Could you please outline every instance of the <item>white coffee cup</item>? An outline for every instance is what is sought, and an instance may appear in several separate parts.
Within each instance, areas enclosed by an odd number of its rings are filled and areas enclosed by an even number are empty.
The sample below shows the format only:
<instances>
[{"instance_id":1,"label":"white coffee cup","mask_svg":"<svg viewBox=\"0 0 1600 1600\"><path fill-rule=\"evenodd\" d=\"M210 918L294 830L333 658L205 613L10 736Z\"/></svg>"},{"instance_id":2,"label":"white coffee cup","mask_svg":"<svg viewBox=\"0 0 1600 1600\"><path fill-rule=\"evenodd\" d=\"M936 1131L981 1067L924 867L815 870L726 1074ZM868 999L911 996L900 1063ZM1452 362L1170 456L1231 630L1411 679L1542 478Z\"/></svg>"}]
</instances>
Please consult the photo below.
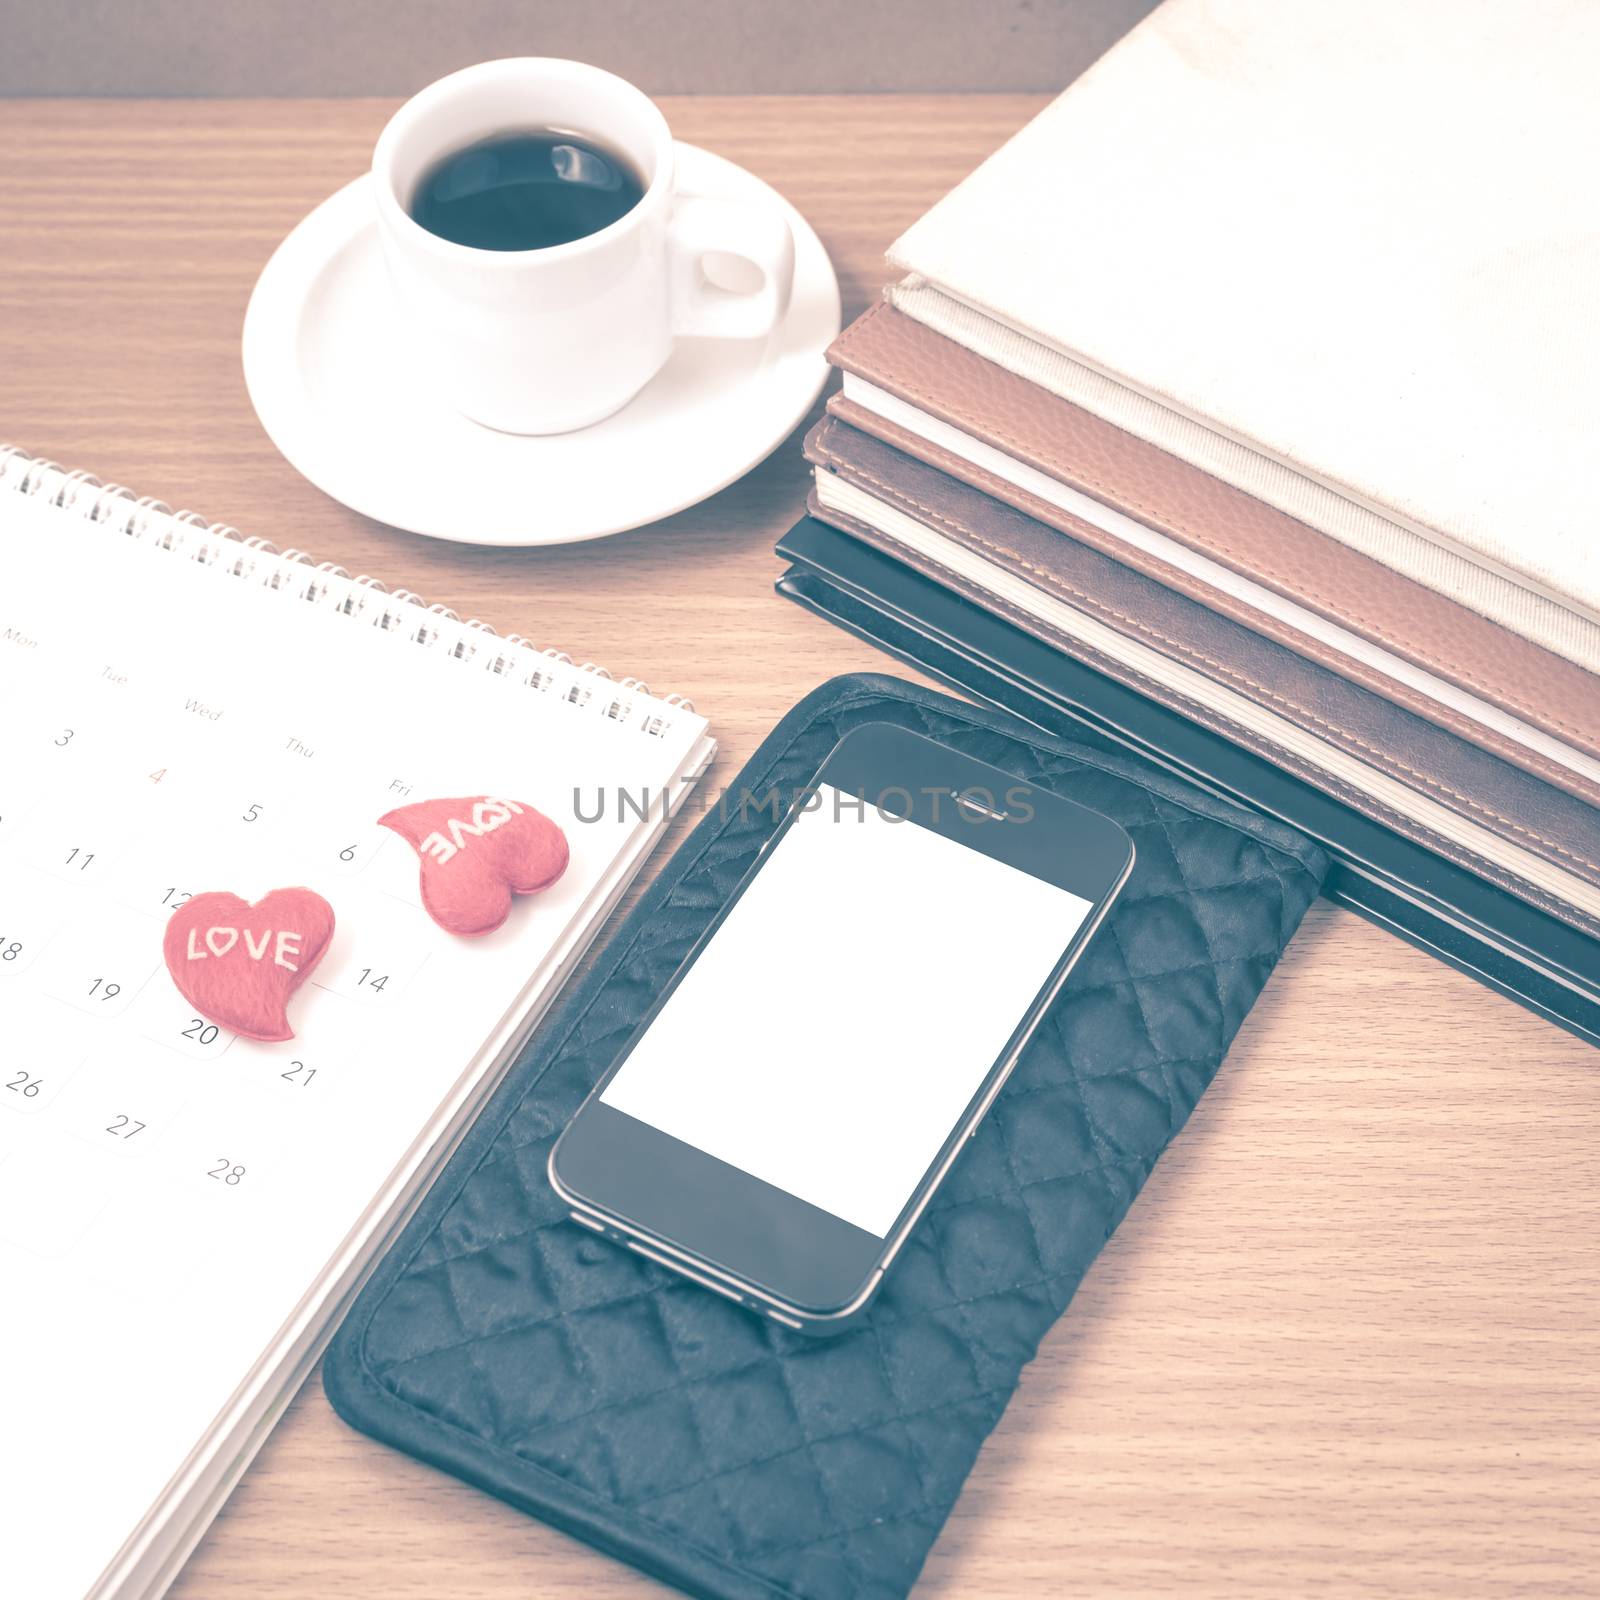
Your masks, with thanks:
<instances>
[{"instance_id":1,"label":"white coffee cup","mask_svg":"<svg viewBox=\"0 0 1600 1600\"><path fill-rule=\"evenodd\" d=\"M663 114L643 92L609 72L573 61L528 57L490 61L441 78L408 101L385 126L374 151L373 174L381 241L400 304L402 329L430 381L471 420L521 435L557 433L595 423L623 407L666 363L676 337L762 339L787 311L795 251L788 223L776 207L686 195L674 189L674 144ZM588 137L633 162L646 188L630 212L590 236L538 250L496 252L450 242L426 230L409 212L417 184L441 158L497 133L552 128ZM760 280L748 293L720 287L707 276L707 259L734 256L751 265L738 275Z\"/></svg>"}]
</instances>

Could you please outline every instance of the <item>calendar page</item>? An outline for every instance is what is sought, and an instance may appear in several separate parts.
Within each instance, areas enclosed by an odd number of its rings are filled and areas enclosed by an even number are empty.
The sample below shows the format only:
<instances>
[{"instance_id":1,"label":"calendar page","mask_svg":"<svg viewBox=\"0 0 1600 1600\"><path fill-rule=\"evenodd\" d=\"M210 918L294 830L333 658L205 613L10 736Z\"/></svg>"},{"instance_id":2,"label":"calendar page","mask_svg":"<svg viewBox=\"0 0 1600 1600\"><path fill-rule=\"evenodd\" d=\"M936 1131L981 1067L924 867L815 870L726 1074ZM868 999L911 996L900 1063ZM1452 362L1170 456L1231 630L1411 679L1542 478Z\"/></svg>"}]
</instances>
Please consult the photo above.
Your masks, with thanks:
<instances>
[{"instance_id":1,"label":"calendar page","mask_svg":"<svg viewBox=\"0 0 1600 1600\"><path fill-rule=\"evenodd\" d=\"M305 1345L366 1249L428 1174L440 1132L477 1100L659 831L662 811L709 757L704 722L687 710L327 574L187 531L95 521L0 488L0 1282L7 1370L0 1382L0 1478L6 1591L39 1600L86 1595L119 1556L127 1572L163 1540L162 1504L203 1497L205 1475L270 1392L276 1363ZM335 911L332 945L290 1003L292 1040L257 1044L196 1013L168 976L161 947L166 920L194 894L223 889L254 901L275 887L312 887ZM416 852L376 818L412 800L486 794L515 797L563 825L570 866L549 891L516 900L503 928L475 939L448 935L422 909Z\"/></svg>"}]
</instances>

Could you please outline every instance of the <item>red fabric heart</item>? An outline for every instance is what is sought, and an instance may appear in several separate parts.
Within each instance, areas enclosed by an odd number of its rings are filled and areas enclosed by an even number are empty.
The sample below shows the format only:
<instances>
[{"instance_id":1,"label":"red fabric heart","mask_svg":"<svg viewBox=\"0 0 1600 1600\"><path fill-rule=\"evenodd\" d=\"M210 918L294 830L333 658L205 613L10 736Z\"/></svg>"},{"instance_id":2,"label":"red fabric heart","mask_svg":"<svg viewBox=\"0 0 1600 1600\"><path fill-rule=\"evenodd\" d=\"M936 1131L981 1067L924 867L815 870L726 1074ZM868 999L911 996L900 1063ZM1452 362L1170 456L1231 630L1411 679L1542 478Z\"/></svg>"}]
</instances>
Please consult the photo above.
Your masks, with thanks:
<instances>
[{"instance_id":1,"label":"red fabric heart","mask_svg":"<svg viewBox=\"0 0 1600 1600\"><path fill-rule=\"evenodd\" d=\"M556 823L523 802L480 796L419 802L393 810L379 819L379 824L396 832L416 849L421 859L419 883L423 905L437 924L456 935L484 935L502 926L509 914L513 896L543 891L559 879L569 862L567 837Z\"/></svg>"},{"instance_id":2,"label":"red fabric heart","mask_svg":"<svg viewBox=\"0 0 1600 1600\"><path fill-rule=\"evenodd\" d=\"M202 1017L247 1038L273 1043L294 1037L287 1018L287 1001L320 961L334 934L335 918L329 902L308 888L276 889L253 905L229 892L209 892L192 896L168 921L164 938L165 963L178 989Z\"/></svg>"}]
</instances>

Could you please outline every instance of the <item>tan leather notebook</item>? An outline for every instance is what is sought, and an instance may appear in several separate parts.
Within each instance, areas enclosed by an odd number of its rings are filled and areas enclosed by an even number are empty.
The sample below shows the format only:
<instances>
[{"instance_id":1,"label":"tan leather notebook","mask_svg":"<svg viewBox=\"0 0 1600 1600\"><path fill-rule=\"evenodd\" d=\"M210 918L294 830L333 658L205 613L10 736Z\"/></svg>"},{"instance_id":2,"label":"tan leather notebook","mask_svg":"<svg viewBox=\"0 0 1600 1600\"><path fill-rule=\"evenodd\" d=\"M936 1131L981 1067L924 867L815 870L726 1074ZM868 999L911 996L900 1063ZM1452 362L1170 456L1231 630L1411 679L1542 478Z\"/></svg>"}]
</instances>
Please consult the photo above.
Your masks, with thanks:
<instances>
[{"instance_id":1,"label":"tan leather notebook","mask_svg":"<svg viewBox=\"0 0 1600 1600\"><path fill-rule=\"evenodd\" d=\"M829 353L846 378L829 411L858 427L1106 553L1208 607L1593 805L1600 805L1600 678L1174 456L978 355L882 303L847 328Z\"/></svg>"},{"instance_id":2,"label":"tan leather notebook","mask_svg":"<svg viewBox=\"0 0 1600 1600\"><path fill-rule=\"evenodd\" d=\"M1080 541L831 417L807 436L806 453L818 468L813 513L1066 651L1134 675L1145 692L1337 794L1364 813L1591 934L1600 933L1600 812L1103 554Z\"/></svg>"}]
</instances>

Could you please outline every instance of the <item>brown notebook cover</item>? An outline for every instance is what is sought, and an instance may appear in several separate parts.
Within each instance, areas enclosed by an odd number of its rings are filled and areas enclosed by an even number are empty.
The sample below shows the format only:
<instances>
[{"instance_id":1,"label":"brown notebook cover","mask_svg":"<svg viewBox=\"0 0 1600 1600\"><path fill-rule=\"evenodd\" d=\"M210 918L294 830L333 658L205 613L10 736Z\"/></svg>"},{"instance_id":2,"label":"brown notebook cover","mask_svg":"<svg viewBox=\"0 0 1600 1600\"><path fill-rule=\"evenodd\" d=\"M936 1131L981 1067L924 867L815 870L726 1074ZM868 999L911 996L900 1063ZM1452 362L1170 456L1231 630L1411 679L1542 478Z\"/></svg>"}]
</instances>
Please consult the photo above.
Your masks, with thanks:
<instances>
[{"instance_id":1,"label":"brown notebook cover","mask_svg":"<svg viewBox=\"0 0 1600 1600\"><path fill-rule=\"evenodd\" d=\"M807 458L1033 586L1260 705L1517 847L1592 885L1600 886L1600 812L1440 728L1078 541L1074 525L1069 536L861 432L828 417L806 439ZM1103 654L925 557L870 524L821 505L813 495L811 514L935 577L941 584L1072 654L1151 695L1328 790L1367 815L1590 934L1600 934L1600 921L1311 764Z\"/></svg>"},{"instance_id":2,"label":"brown notebook cover","mask_svg":"<svg viewBox=\"0 0 1600 1600\"><path fill-rule=\"evenodd\" d=\"M835 364L1023 462L1129 516L1587 754L1600 758L1600 682L1594 675L1006 370L881 303L846 329L829 352ZM1063 531L1338 674L1598 807L1600 786L1422 693L1329 648L1282 622L951 454L838 394L828 403L831 414Z\"/></svg>"}]
</instances>

